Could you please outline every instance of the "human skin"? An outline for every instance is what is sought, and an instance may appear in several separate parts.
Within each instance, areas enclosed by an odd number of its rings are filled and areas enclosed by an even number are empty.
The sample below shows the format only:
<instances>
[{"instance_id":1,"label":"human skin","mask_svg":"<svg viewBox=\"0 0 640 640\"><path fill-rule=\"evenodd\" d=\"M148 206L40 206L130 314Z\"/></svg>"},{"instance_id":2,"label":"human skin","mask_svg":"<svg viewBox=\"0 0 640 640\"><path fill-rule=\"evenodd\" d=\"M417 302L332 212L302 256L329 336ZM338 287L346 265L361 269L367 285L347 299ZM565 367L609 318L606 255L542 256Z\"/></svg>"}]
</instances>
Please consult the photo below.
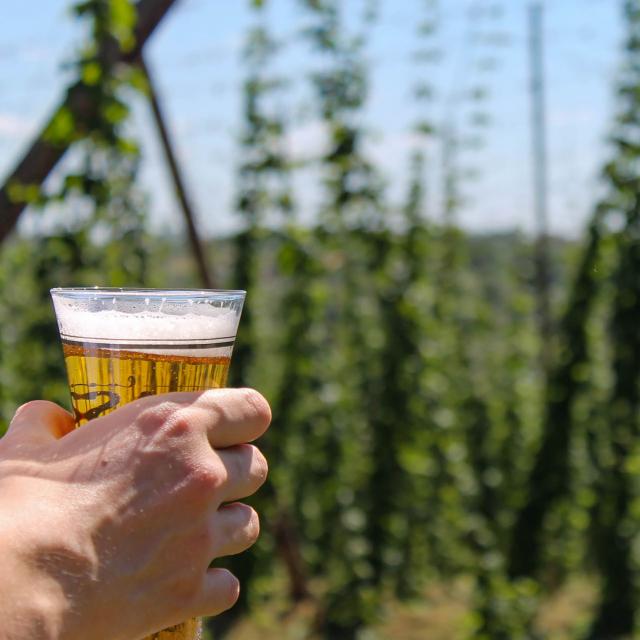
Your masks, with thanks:
<instances>
[{"instance_id":1,"label":"human skin","mask_svg":"<svg viewBox=\"0 0 640 640\"><path fill-rule=\"evenodd\" d=\"M0 640L134 640L195 616L215 615L234 605L239 593L239 582L228 570L208 567L213 559L238 553L252 545L259 533L259 518L251 507L234 501L253 494L266 480L267 464L259 450L249 443L264 433L270 423L270 407L259 393L245 389L224 389L195 393L174 393L140 399L94 421L87 427L75 430L72 416L52 402L33 401L19 408L0 447Z\"/></svg>"}]
</instances>

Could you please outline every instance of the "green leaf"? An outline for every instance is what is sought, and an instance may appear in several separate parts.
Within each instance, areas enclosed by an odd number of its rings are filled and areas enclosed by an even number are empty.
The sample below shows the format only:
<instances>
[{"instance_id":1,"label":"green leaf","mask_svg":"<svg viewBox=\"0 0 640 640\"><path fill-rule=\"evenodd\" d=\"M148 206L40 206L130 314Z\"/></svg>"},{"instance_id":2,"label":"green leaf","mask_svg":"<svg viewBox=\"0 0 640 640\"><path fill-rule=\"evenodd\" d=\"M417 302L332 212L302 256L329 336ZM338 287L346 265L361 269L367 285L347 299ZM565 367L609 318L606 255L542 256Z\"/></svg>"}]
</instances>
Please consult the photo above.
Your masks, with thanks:
<instances>
[{"instance_id":1,"label":"green leaf","mask_svg":"<svg viewBox=\"0 0 640 640\"><path fill-rule=\"evenodd\" d=\"M139 152L139 147L138 143L134 140L126 138L120 138L117 144L118 150L127 155L137 155Z\"/></svg>"},{"instance_id":2,"label":"green leaf","mask_svg":"<svg viewBox=\"0 0 640 640\"><path fill-rule=\"evenodd\" d=\"M137 19L136 9L130 0L109 0L109 17L112 34L118 41L124 51L131 51L135 45L134 29Z\"/></svg>"},{"instance_id":3,"label":"green leaf","mask_svg":"<svg viewBox=\"0 0 640 640\"><path fill-rule=\"evenodd\" d=\"M89 86L93 86L97 85L100 81L102 77L102 70L101 65L96 61L86 63L82 66L81 75L82 80L85 84Z\"/></svg>"},{"instance_id":4,"label":"green leaf","mask_svg":"<svg viewBox=\"0 0 640 640\"><path fill-rule=\"evenodd\" d=\"M15 181L10 183L9 184L7 189L10 202L19 203L35 204L42 201L43 197L41 189L38 184L23 184Z\"/></svg>"},{"instance_id":5,"label":"green leaf","mask_svg":"<svg viewBox=\"0 0 640 640\"><path fill-rule=\"evenodd\" d=\"M141 93L148 94L149 87L146 75L140 68L133 66L127 69L126 81L130 86Z\"/></svg>"},{"instance_id":6,"label":"green leaf","mask_svg":"<svg viewBox=\"0 0 640 640\"><path fill-rule=\"evenodd\" d=\"M60 108L47 128L44 135L44 139L54 144L68 142L73 139L74 135L75 121L73 114L67 106Z\"/></svg>"},{"instance_id":7,"label":"green leaf","mask_svg":"<svg viewBox=\"0 0 640 640\"><path fill-rule=\"evenodd\" d=\"M114 99L108 102L104 107L102 111L103 115L110 124L117 124L123 121L128 115L129 111L126 105L122 102Z\"/></svg>"}]
</instances>

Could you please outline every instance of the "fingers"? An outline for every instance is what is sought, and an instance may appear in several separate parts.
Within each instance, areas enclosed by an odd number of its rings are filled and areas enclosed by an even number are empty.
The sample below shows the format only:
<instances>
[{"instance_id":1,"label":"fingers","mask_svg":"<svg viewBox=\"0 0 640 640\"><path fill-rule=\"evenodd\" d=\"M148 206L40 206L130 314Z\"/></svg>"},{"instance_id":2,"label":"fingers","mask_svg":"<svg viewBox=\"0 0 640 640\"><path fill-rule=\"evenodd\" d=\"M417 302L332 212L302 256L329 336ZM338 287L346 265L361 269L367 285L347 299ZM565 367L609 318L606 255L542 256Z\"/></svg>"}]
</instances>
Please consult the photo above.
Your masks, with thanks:
<instances>
[{"instance_id":1,"label":"fingers","mask_svg":"<svg viewBox=\"0 0 640 640\"><path fill-rule=\"evenodd\" d=\"M41 400L29 402L18 408L10 424L7 436L13 439L21 439L24 443L39 444L45 444L58 440L70 432L74 430L75 424L73 418L70 414L55 403Z\"/></svg>"},{"instance_id":2,"label":"fingers","mask_svg":"<svg viewBox=\"0 0 640 640\"><path fill-rule=\"evenodd\" d=\"M213 568L208 570L205 574L201 591L198 600L195 604L194 616L215 616L232 607L236 602L239 596L240 590L240 585L238 580L232 573L225 569L217 568Z\"/></svg>"},{"instance_id":3,"label":"fingers","mask_svg":"<svg viewBox=\"0 0 640 640\"><path fill-rule=\"evenodd\" d=\"M148 397L135 401L102 418L98 418L94 425L94 429L98 427L98 422L102 421L106 429L109 424L116 422L123 424L132 423L136 421L144 423L142 428L148 431L157 431L162 425L172 423L175 427L172 432L177 435L183 435L197 431L205 434L212 448L224 448L254 440L265 432L271 420L271 412L267 401L256 391L249 389L216 389L200 392L177 392Z\"/></svg>"},{"instance_id":4,"label":"fingers","mask_svg":"<svg viewBox=\"0 0 640 640\"><path fill-rule=\"evenodd\" d=\"M247 549L255 543L259 535L260 530L259 517L255 510L246 504L238 503L231 503L220 507L213 515L211 522L211 529L214 533L214 546L212 553L214 558L237 554Z\"/></svg>"},{"instance_id":5,"label":"fingers","mask_svg":"<svg viewBox=\"0 0 640 640\"><path fill-rule=\"evenodd\" d=\"M255 440L265 432L271 421L271 410L265 398L255 390L249 389L219 389L206 392L200 396L194 406L206 413L205 426L209 442L215 448L223 448Z\"/></svg>"},{"instance_id":6,"label":"fingers","mask_svg":"<svg viewBox=\"0 0 640 640\"><path fill-rule=\"evenodd\" d=\"M216 451L225 471L225 480L221 483L219 496L220 502L227 502L237 500L251 495L257 491L264 483L268 474L268 465L266 459L256 446L245 444Z\"/></svg>"}]
</instances>

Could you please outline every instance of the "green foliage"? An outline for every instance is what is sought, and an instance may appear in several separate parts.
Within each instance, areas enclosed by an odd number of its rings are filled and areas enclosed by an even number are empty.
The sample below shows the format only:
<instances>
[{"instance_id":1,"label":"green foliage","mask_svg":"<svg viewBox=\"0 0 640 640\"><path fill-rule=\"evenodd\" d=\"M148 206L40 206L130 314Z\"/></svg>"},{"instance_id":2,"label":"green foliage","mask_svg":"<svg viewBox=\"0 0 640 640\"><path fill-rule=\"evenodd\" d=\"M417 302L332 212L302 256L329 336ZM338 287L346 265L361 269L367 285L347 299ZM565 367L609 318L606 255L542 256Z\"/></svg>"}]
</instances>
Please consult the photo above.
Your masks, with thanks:
<instances>
[{"instance_id":1,"label":"green foliage","mask_svg":"<svg viewBox=\"0 0 640 640\"><path fill-rule=\"evenodd\" d=\"M0 267L4 303L0 307L1 321L3 326L0 370L1 410L2 428L6 426L17 406L32 399L44 397L68 406L68 394L56 328L49 299L49 288L68 282L75 256L75 244L60 236L56 242L38 241L20 241L2 252ZM33 264L36 256L38 264ZM62 255L66 261L59 260Z\"/></svg>"},{"instance_id":2,"label":"green foliage","mask_svg":"<svg viewBox=\"0 0 640 640\"><path fill-rule=\"evenodd\" d=\"M617 245L618 262L614 276L616 294L614 299L610 328L613 351L612 357L613 381L609 404L608 445L601 455L598 507L596 513L595 551L603 580L602 602L591 631L591 638L610 637L628 637L634 633L637 596L637 566L633 556L636 529L633 511L634 494L637 486L638 470L632 462L637 454L637 438L640 432L640 337L637 329L640 313L640 196L636 196L636 201L626 216L626 225L619 235Z\"/></svg>"},{"instance_id":3,"label":"green foliage","mask_svg":"<svg viewBox=\"0 0 640 640\"><path fill-rule=\"evenodd\" d=\"M519 511L514 525L509 562L509 572L512 577L533 577L540 564L544 520L554 501L566 495L570 478L569 454L573 420L573 407L577 397L584 388L584 381L576 373L588 363L588 322L599 288L599 269L601 238L601 216L599 212L590 229L588 239L559 328L560 347L557 361L550 374L546 392L546 410L542 438L524 497L526 501Z\"/></svg>"},{"instance_id":4,"label":"green foliage","mask_svg":"<svg viewBox=\"0 0 640 640\"><path fill-rule=\"evenodd\" d=\"M129 110L121 94L129 86L127 70L106 63L105 49L115 41L122 47L130 46L135 17L133 5L127 0L96 0L77 4L73 10L91 26L91 40L81 51L74 66L80 81L90 88L92 104L87 128L79 128L68 108L60 108L46 134L50 142L70 144L75 157L70 170L55 183L59 186L44 193L38 185L12 185L11 196L40 207L47 206L49 215L55 212L59 218L51 235L15 239L3 249L0 259L4 296L0 311L6 329L1 337L2 421L5 425L17 404L41 396L67 405L62 359L48 291L53 286L142 285L147 277L148 250L144 228L145 200L134 185L138 161L137 147L123 135Z\"/></svg>"},{"instance_id":5,"label":"green foliage","mask_svg":"<svg viewBox=\"0 0 640 640\"><path fill-rule=\"evenodd\" d=\"M555 297L566 297L558 337L558 360L546 388L540 366L541 341L536 330L531 242L511 235L500 242L468 238L455 224L468 170L458 155L468 149L452 127L435 126L431 107L437 94L428 74L440 56L430 39L437 33L437 2L428 2L415 64L427 73L415 83L417 144L412 158L409 191L404 208L388 206L377 169L366 156L361 115L366 102L369 70L363 60L371 16L356 35L346 29L338 2L302 2L310 19L303 34L319 63L310 78L328 141L327 153L315 160L323 175L323 200L315 229L297 227L292 194L286 189L293 164L281 153L285 122L270 110L270 96L288 86L267 73L278 47L261 28L251 31L245 97L247 126L242 141L248 160L239 168L243 186L238 202L247 229L237 236L239 281L253 287L254 307L245 326L248 360L240 350L240 370L270 391L275 414L274 430L263 443L270 455L286 462L275 467L262 507L273 526L250 572L252 583L262 584L275 558L285 566L292 603L311 593L319 601L314 630L323 638L356 638L382 617L387 594L416 599L433 576L474 575L476 608L468 623L471 638L538 638L536 612L544 589L560 584L567 572L588 569L589 518L594 509L594 450L604 434L593 431L604 419L610 354L595 336L604 336L608 304L603 292L611 283L605 204L596 215L572 279L554 270ZM427 156L437 136L447 149L443 159L444 227L426 219ZM474 139L480 140L490 121L484 105L490 91L480 79L471 84L467 114ZM615 162L606 169L613 179L628 186L632 176ZM265 375L258 352L275 364ZM566 253L554 247L554 258L567 265ZM494 67L494 61L482 56L477 67ZM275 217L283 192L288 206ZM629 158L630 145L619 143L622 156ZM277 224L275 234L266 232L267 221ZM282 292L264 297L259 289Z\"/></svg>"},{"instance_id":6,"label":"green foliage","mask_svg":"<svg viewBox=\"0 0 640 640\"><path fill-rule=\"evenodd\" d=\"M241 338L235 348L229 383L235 386L251 384L262 388L257 362L271 359L270 349L262 350L259 345L265 326L261 304L273 304L273 299L260 300L260 267L263 253L261 249L266 234L263 228L270 216L279 215L288 220L292 214L293 204L288 182L288 161L282 150L282 142L285 131L285 121L274 105L274 100L285 85L280 78L271 76L272 64L280 49L279 43L273 40L266 27L265 12L269 9L266 2L252 2L256 21L248 33L243 53L247 74L243 87L244 109L244 127L240 139L242 160L238 170L239 186L236 201L236 208L244 226L234 239L233 287L248 291L239 331ZM226 626L243 613L260 592L251 587L259 584L262 576L272 572L274 554L279 552L287 565L293 598L305 593L304 576L299 575L300 552L295 543L297 538L296 525L289 515L292 504L290 493L276 475L254 502L272 523L258 546L241 556L230 561L229 566L245 585L238 603L232 612L210 623L209 628L215 635L223 633ZM265 443L266 452L287 448L285 424L276 419L274 434ZM293 348L284 362L284 385L296 374L300 352ZM299 261L298 244L292 239L282 247L281 261ZM289 308L291 295L295 299L301 293L293 288L290 294L276 300ZM281 316L282 327L295 326L295 316ZM287 392L289 402L295 407L295 396ZM304 278L304 270L295 274ZM283 401L282 412L288 414ZM266 377L274 377L270 371Z\"/></svg>"}]
</instances>

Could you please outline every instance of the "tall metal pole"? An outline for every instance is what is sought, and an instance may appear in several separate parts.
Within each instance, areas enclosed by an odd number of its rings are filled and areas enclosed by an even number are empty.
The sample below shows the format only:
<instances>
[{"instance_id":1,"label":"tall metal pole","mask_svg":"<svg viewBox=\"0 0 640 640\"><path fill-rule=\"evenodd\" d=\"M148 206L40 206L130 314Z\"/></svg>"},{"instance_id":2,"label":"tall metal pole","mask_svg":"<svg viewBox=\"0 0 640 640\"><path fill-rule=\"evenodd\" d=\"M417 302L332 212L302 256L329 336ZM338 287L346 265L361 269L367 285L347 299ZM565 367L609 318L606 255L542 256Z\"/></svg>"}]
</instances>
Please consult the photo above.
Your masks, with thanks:
<instances>
[{"instance_id":1,"label":"tall metal pole","mask_svg":"<svg viewBox=\"0 0 640 640\"><path fill-rule=\"evenodd\" d=\"M550 267L548 217L548 199L546 125L543 32L543 7L541 1L535 1L529 7L529 22L531 113L532 136L534 203L536 232L535 257L536 287L538 319L542 345L541 357L544 370L548 371L551 355L551 347L550 340L552 331L550 301Z\"/></svg>"}]
</instances>

